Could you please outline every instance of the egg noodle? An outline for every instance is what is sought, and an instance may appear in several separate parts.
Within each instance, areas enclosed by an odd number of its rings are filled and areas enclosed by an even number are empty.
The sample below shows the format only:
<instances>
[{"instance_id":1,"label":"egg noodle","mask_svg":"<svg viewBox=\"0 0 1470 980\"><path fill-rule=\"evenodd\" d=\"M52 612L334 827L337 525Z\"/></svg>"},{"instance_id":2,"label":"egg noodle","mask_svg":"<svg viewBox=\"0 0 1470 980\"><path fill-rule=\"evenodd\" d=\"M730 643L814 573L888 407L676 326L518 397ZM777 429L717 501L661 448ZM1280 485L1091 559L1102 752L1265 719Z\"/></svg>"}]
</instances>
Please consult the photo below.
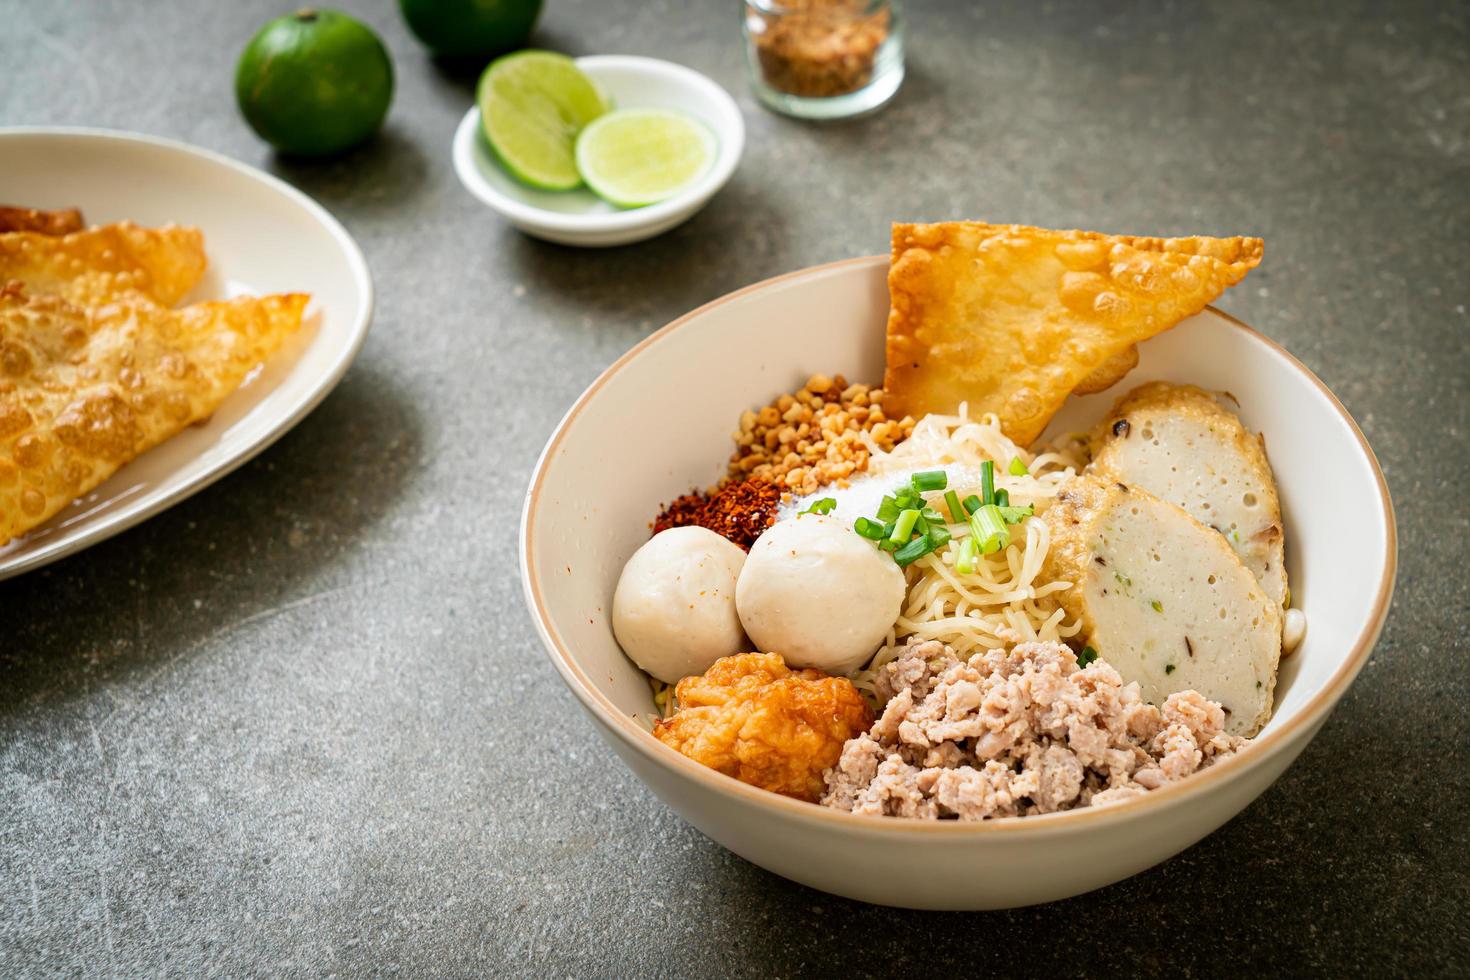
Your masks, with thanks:
<instances>
[{"instance_id":1,"label":"egg noodle","mask_svg":"<svg viewBox=\"0 0 1470 980\"><path fill-rule=\"evenodd\" d=\"M1040 575L1050 542L1046 523L1032 516L1013 528L1010 546L977 559L973 573L961 574L955 569L960 543L970 533L967 526L951 525L954 536L946 548L922 557L907 568L907 593L901 614L871 662L851 678L866 696L874 697L876 670L897 657L910 636L940 640L962 657L1020 640L1063 640L1079 633L1080 623L1066 621L1053 596L1071 586L1065 581L1041 581ZM956 415L925 415L909 438L887 453L871 445L870 474L909 472L920 467L946 465L963 473L978 472L983 461L995 462L995 487L1006 489L1014 505L1032 504L1038 514L1044 513L1061 488L1084 464L1079 436L1068 437L1032 456L1006 437L993 413L972 421L963 404ZM963 475L949 486L962 498L980 490L977 479L971 486ZM1010 473L1010 463L1017 458L1027 467L1024 476Z\"/></svg>"},{"instance_id":2,"label":"egg noodle","mask_svg":"<svg viewBox=\"0 0 1470 980\"><path fill-rule=\"evenodd\" d=\"M650 682L653 689L654 702L657 712L647 715L646 721L651 729L657 720L666 720L674 715L677 710L677 700L675 694L675 685L650 677Z\"/></svg>"}]
</instances>

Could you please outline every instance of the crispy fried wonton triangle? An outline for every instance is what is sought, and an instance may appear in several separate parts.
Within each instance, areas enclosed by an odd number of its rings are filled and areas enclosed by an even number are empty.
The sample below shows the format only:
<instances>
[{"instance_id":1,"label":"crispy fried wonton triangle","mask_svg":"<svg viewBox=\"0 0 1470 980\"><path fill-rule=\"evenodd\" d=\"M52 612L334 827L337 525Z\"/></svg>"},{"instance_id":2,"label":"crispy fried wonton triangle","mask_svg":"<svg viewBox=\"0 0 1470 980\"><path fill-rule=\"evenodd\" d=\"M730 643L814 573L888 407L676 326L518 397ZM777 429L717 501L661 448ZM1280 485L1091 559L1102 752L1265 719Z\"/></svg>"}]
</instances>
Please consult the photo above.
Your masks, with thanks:
<instances>
[{"instance_id":1,"label":"crispy fried wonton triangle","mask_svg":"<svg viewBox=\"0 0 1470 980\"><path fill-rule=\"evenodd\" d=\"M89 307L125 299L147 299L164 306L173 306L201 279L206 266L203 237L198 229L171 225L158 228L142 228L127 221L59 236L30 232L0 233L0 286L17 279L25 284L31 294L50 293L79 306Z\"/></svg>"},{"instance_id":2,"label":"crispy fried wonton triangle","mask_svg":"<svg viewBox=\"0 0 1470 980\"><path fill-rule=\"evenodd\" d=\"M891 309L888 325L885 411L894 416L953 411L966 401L972 416L995 412L1006 434L1023 446L1033 442L1073 389L1101 390L1131 368L1129 348L1200 311L1259 263L1264 245L1257 238L1152 238L965 222L922 225L895 224L889 282Z\"/></svg>"},{"instance_id":3,"label":"crispy fried wonton triangle","mask_svg":"<svg viewBox=\"0 0 1470 980\"><path fill-rule=\"evenodd\" d=\"M149 302L115 303L87 312L55 296L32 296L14 282L0 291L0 544L42 523L72 500L97 486L124 464L193 423L209 417L255 366L268 357L299 327L308 296L301 294L240 298L168 311Z\"/></svg>"},{"instance_id":4,"label":"crispy fried wonton triangle","mask_svg":"<svg viewBox=\"0 0 1470 980\"><path fill-rule=\"evenodd\" d=\"M32 232L49 235L63 235L81 231L84 226L81 213L77 208L51 211L29 208L0 205L0 232Z\"/></svg>"}]
</instances>

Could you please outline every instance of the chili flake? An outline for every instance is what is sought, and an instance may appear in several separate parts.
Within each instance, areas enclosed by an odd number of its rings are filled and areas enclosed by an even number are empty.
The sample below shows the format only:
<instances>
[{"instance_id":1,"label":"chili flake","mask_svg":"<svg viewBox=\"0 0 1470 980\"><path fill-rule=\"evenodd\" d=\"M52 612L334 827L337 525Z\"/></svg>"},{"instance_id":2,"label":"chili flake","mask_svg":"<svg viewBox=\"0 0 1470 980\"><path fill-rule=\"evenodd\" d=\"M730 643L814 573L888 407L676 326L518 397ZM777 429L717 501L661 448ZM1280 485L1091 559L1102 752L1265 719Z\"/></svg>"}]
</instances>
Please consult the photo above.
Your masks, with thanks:
<instances>
[{"instance_id":1,"label":"chili flake","mask_svg":"<svg viewBox=\"0 0 1470 980\"><path fill-rule=\"evenodd\" d=\"M709 497L698 491L677 498L654 522L653 530L655 534L668 528L693 525L704 527L723 536L746 551L765 529L775 522L781 495L780 489L768 482L758 479L748 479L741 482L728 484Z\"/></svg>"}]
</instances>

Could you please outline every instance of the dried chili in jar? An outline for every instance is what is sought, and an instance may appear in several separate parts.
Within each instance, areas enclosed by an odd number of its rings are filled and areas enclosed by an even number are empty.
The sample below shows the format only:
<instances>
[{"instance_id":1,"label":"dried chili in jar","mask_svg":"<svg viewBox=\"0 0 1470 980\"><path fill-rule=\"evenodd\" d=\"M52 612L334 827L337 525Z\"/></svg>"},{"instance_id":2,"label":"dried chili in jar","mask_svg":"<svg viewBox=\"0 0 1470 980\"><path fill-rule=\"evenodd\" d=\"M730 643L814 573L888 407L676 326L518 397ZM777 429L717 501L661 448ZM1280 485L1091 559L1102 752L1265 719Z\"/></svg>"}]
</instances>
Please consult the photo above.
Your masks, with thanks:
<instances>
[{"instance_id":1,"label":"dried chili in jar","mask_svg":"<svg viewBox=\"0 0 1470 980\"><path fill-rule=\"evenodd\" d=\"M780 112L810 118L835 118L869 111L889 99L902 80L902 40L895 0L746 0L745 30L753 87L763 102Z\"/></svg>"}]
</instances>

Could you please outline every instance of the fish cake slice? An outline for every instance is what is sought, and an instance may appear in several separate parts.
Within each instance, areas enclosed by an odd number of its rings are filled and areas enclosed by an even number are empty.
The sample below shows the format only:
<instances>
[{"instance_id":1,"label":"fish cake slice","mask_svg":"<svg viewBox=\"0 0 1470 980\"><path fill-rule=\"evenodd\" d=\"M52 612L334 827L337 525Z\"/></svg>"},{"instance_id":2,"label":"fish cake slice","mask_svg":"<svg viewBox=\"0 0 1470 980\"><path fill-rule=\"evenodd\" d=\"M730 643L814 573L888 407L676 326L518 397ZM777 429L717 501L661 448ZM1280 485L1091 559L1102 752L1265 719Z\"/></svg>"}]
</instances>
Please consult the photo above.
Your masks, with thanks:
<instances>
[{"instance_id":1,"label":"fish cake slice","mask_svg":"<svg viewBox=\"0 0 1470 980\"><path fill-rule=\"evenodd\" d=\"M59 236L23 231L0 234L0 287L12 280L20 280L31 295L53 294L81 307L98 306L120 300L148 300L168 308L176 304L197 284L207 267L202 234L197 228L170 225L159 228L142 228L127 221Z\"/></svg>"},{"instance_id":2,"label":"fish cake slice","mask_svg":"<svg viewBox=\"0 0 1470 980\"><path fill-rule=\"evenodd\" d=\"M1276 486L1263 442L1211 394L1194 386L1152 381L1125 395L1099 424L1092 437L1093 456L1090 471L1131 486L1138 486L1184 509L1192 517L1220 533L1275 603L1285 606L1287 592L1282 515Z\"/></svg>"},{"instance_id":3,"label":"fish cake slice","mask_svg":"<svg viewBox=\"0 0 1470 980\"><path fill-rule=\"evenodd\" d=\"M1044 516L1051 536L1041 578L1073 583L1058 599L1070 617L1080 621L1082 638L1128 682L1138 682L1144 700L1161 706L1170 693L1192 689L1225 706L1227 732L1244 736L1254 735L1270 717L1281 650L1281 612L1221 536L1189 516L1184 510L1137 487L1086 475L1068 482Z\"/></svg>"},{"instance_id":4,"label":"fish cake slice","mask_svg":"<svg viewBox=\"0 0 1470 980\"><path fill-rule=\"evenodd\" d=\"M249 373L299 328L308 298L305 294L247 297L171 310L143 301L83 310L56 296L31 295L14 282L0 291L0 545L36 527L81 495L96 487L129 461L193 423L208 418Z\"/></svg>"}]
</instances>

